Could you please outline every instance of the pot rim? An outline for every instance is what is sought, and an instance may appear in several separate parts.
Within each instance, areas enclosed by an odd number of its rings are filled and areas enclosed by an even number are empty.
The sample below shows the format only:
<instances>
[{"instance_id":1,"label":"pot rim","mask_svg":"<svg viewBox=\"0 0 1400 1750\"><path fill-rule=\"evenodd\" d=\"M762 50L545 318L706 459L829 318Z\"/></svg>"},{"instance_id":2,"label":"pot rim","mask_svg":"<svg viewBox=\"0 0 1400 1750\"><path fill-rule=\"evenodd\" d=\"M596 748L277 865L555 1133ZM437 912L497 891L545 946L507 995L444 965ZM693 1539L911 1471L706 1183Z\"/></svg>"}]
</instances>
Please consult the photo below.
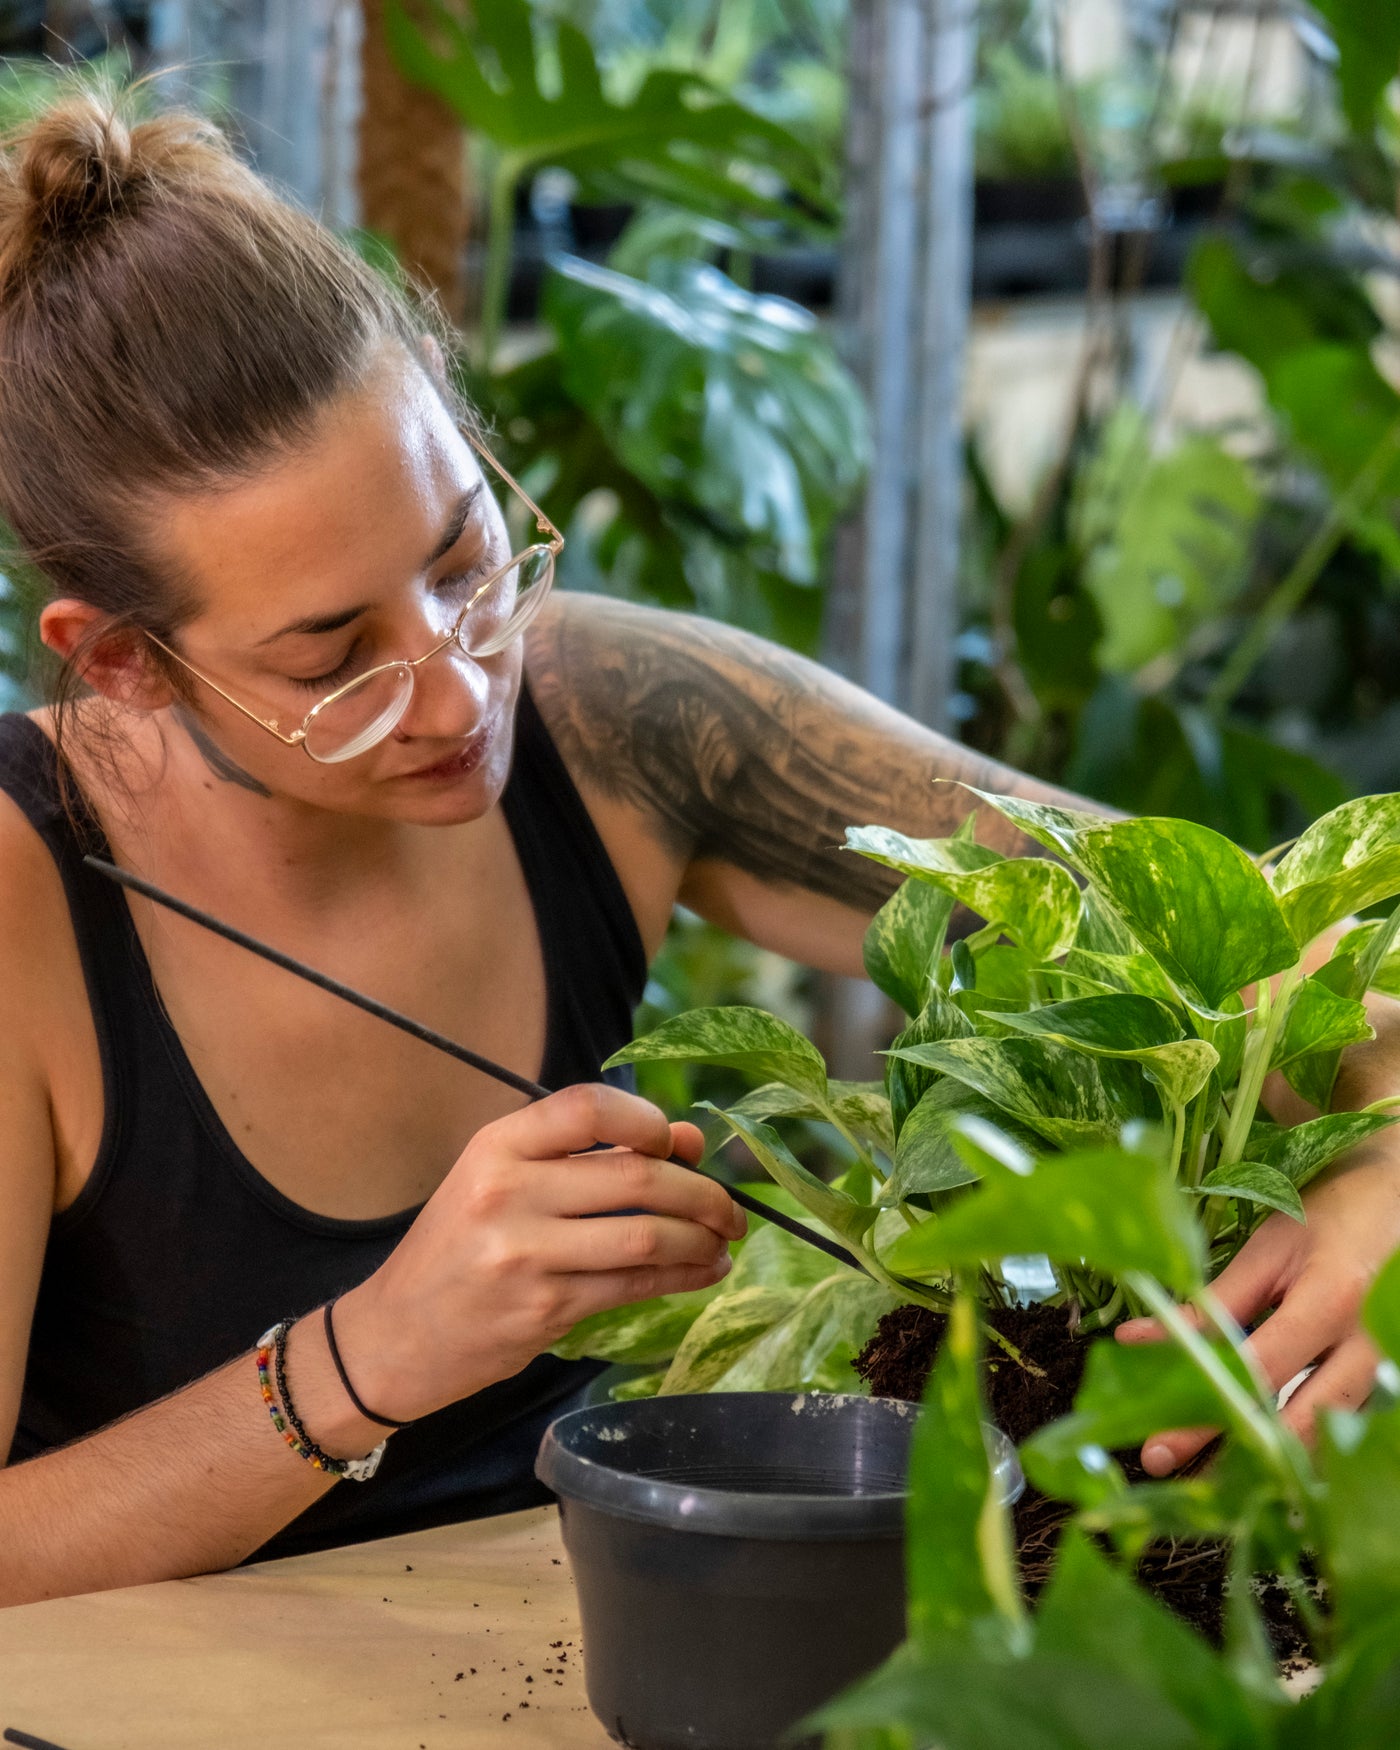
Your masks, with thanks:
<instances>
[{"instance_id":1,"label":"pot rim","mask_svg":"<svg viewBox=\"0 0 1400 1750\"><path fill-rule=\"evenodd\" d=\"M903 1537L907 1487L859 1494L765 1493L677 1482L624 1470L571 1450L566 1439L585 1420L623 1422L660 1402L678 1403L685 1398L718 1406L737 1402L751 1408L756 1399L787 1401L790 1413L890 1416L912 1421L919 1415L919 1406L902 1400L868 1398L853 1393L756 1393L679 1394L671 1400L643 1399L574 1410L556 1419L546 1430L535 1465L536 1475L557 1497L598 1512L678 1532L782 1541L849 1540ZM1003 1504L1011 1505L1024 1489L1024 1477L1013 1445L1002 1430L983 1424L996 1475L1001 1478Z\"/></svg>"}]
</instances>

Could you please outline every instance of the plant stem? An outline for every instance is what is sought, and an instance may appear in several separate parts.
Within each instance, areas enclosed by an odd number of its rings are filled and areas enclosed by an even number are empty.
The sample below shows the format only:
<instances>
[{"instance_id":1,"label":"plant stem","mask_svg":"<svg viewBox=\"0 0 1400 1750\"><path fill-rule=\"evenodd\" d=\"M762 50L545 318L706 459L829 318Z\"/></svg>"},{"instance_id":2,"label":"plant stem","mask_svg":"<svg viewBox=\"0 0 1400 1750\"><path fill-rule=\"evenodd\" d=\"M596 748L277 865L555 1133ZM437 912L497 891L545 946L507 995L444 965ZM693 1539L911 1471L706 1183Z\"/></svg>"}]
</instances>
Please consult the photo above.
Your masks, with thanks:
<instances>
[{"instance_id":1,"label":"plant stem","mask_svg":"<svg viewBox=\"0 0 1400 1750\"><path fill-rule=\"evenodd\" d=\"M1121 1286L1116 1286L1110 1300L1083 1319L1080 1330L1087 1332L1106 1328L1117 1316L1124 1304L1124 1294Z\"/></svg>"},{"instance_id":2,"label":"plant stem","mask_svg":"<svg viewBox=\"0 0 1400 1750\"><path fill-rule=\"evenodd\" d=\"M1366 507L1378 492L1400 449L1400 419L1391 425L1345 490L1333 500L1327 514L1284 577L1259 609L1207 692L1205 705L1216 714L1225 713L1284 623L1293 615L1348 532L1353 515Z\"/></svg>"},{"instance_id":3,"label":"plant stem","mask_svg":"<svg viewBox=\"0 0 1400 1750\"><path fill-rule=\"evenodd\" d=\"M1276 993L1271 991L1267 980L1260 980L1255 1019L1247 1037L1236 1098L1222 1144L1218 1167L1233 1166L1243 1155L1278 1037L1286 1020L1291 996L1303 973L1301 961L1281 975Z\"/></svg>"}]
</instances>

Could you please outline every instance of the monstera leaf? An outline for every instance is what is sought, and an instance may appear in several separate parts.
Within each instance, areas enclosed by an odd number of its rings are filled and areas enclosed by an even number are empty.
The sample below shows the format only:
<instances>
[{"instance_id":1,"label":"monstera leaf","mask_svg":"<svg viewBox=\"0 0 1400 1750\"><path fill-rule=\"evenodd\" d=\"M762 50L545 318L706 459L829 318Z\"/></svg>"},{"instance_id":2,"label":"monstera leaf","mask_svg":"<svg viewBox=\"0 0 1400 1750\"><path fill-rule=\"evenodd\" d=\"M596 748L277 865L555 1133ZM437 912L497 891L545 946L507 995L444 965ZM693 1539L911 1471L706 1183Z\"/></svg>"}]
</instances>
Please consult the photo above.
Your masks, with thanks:
<instances>
[{"instance_id":1,"label":"monstera leaf","mask_svg":"<svg viewBox=\"0 0 1400 1750\"><path fill-rule=\"evenodd\" d=\"M864 411L859 391L809 313L778 298L753 296L704 263L676 262L646 283L578 259L557 260L545 286L543 311L559 339L562 378L570 396L588 413L619 460L664 503L680 505L703 517L719 535L754 543L777 575L803 586L817 581L821 547L833 517L851 498L864 472L866 450Z\"/></svg>"},{"instance_id":2,"label":"monstera leaf","mask_svg":"<svg viewBox=\"0 0 1400 1750\"><path fill-rule=\"evenodd\" d=\"M513 178L545 164L570 171L593 197L616 200L662 200L722 218L737 214L824 227L834 219L818 154L788 130L729 96L692 71L653 67L629 98L606 91L592 46L584 32L566 18L553 20L553 79L540 77L545 58L530 0L489 0L468 10L437 0L390 0L384 20L389 44L405 76L439 95L473 132L489 137L506 159ZM799 206L783 198L782 183L803 198Z\"/></svg>"}]
</instances>

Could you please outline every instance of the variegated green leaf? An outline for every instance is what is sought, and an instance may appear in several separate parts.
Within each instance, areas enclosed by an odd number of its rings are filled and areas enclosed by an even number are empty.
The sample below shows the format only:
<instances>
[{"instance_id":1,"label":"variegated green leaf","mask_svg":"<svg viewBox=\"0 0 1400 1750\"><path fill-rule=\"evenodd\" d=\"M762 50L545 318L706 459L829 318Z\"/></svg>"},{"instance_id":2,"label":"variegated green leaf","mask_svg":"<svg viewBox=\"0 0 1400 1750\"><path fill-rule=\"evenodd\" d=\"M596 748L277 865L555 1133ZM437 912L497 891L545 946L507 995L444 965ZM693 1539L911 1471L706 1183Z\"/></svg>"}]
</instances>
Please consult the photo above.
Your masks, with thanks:
<instances>
[{"instance_id":1,"label":"variegated green leaf","mask_svg":"<svg viewBox=\"0 0 1400 1750\"><path fill-rule=\"evenodd\" d=\"M1126 1115L1115 1110L1096 1062L1077 1051L1047 1041L1025 1038L990 1038L977 1037L891 1047L890 1056L963 1080L997 1107L1060 1147L1110 1143L1115 1140Z\"/></svg>"},{"instance_id":2,"label":"variegated green leaf","mask_svg":"<svg viewBox=\"0 0 1400 1750\"><path fill-rule=\"evenodd\" d=\"M1181 1000L1170 980L1150 955L1140 951L1127 954L1111 954L1092 951L1076 945L1064 959L1065 972L1090 976L1117 991L1150 997L1171 1007Z\"/></svg>"},{"instance_id":3,"label":"variegated green leaf","mask_svg":"<svg viewBox=\"0 0 1400 1750\"><path fill-rule=\"evenodd\" d=\"M1080 889L1064 868L1043 858L1002 859L991 853L988 861L971 868L966 866L966 853L983 848L955 840L913 840L883 827L847 829L847 846L915 879L925 881L947 892L990 925L995 925L1035 959L1054 959L1073 942L1080 909Z\"/></svg>"},{"instance_id":4,"label":"variegated green leaf","mask_svg":"<svg viewBox=\"0 0 1400 1750\"><path fill-rule=\"evenodd\" d=\"M1219 1060L1214 1047L1198 1039L1187 1039L1173 1011L1150 997L1124 994L1076 999L997 1018L1001 1026L1059 1043L1094 1056L1137 1061L1172 1104L1185 1105L1201 1091Z\"/></svg>"},{"instance_id":5,"label":"variegated green leaf","mask_svg":"<svg viewBox=\"0 0 1400 1750\"><path fill-rule=\"evenodd\" d=\"M567 1360L589 1358L636 1365L668 1363L699 1314L721 1293L721 1285L662 1297L601 1312L580 1321L550 1352Z\"/></svg>"},{"instance_id":6,"label":"variegated green leaf","mask_svg":"<svg viewBox=\"0 0 1400 1750\"><path fill-rule=\"evenodd\" d=\"M805 1289L755 1286L728 1293L712 1302L690 1328L676 1352L660 1388L660 1396L709 1391L745 1351L804 1299Z\"/></svg>"},{"instance_id":7,"label":"variegated green leaf","mask_svg":"<svg viewBox=\"0 0 1400 1750\"><path fill-rule=\"evenodd\" d=\"M848 1239L858 1240L874 1220L878 1212L873 1206L859 1204L845 1193L821 1180L798 1161L775 1131L766 1124L724 1111L709 1102L699 1102L702 1107L718 1114L747 1145L773 1180L798 1200L803 1207L834 1232Z\"/></svg>"},{"instance_id":8,"label":"variegated green leaf","mask_svg":"<svg viewBox=\"0 0 1400 1750\"><path fill-rule=\"evenodd\" d=\"M1375 1033L1368 1021L1363 1003L1335 993L1318 976L1302 980L1289 1007L1283 1030L1271 1062L1270 1068L1283 1069L1314 1053L1339 1050L1351 1044L1375 1038Z\"/></svg>"},{"instance_id":9,"label":"variegated green leaf","mask_svg":"<svg viewBox=\"0 0 1400 1750\"><path fill-rule=\"evenodd\" d=\"M1296 964L1298 948L1264 876L1244 852L1213 830L1185 820L1141 818L1078 833L1075 845L1076 860L1100 893L1183 993L1211 1010L1250 983Z\"/></svg>"},{"instance_id":10,"label":"variegated green leaf","mask_svg":"<svg viewBox=\"0 0 1400 1750\"><path fill-rule=\"evenodd\" d=\"M974 1026L951 997L938 988L934 988L923 1011L892 1041L892 1050L949 1038L972 1037L975 1031ZM908 1115L934 1082L937 1072L913 1062L906 1062L896 1055L887 1055L886 1060L885 1083L891 1106L892 1122L896 1138Z\"/></svg>"},{"instance_id":11,"label":"variegated green leaf","mask_svg":"<svg viewBox=\"0 0 1400 1750\"><path fill-rule=\"evenodd\" d=\"M863 1275L843 1271L810 1288L799 1304L747 1347L709 1389L724 1391L815 1391L854 1392L866 1390L850 1364L874 1334L879 1318L899 1304L899 1297Z\"/></svg>"},{"instance_id":12,"label":"variegated green leaf","mask_svg":"<svg viewBox=\"0 0 1400 1750\"><path fill-rule=\"evenodd\" d=\"M919 880L907 879L877 913L866 930L863 947L864 964L871 981L911 1016L919 1014L933 985L955 902L952 895Z\"/></svg>"},{"instance_id":13,"label":"variegated green leaf","mask_svg":"<svg viewBox=\"0 0 1400 1750\"><path fill-rule=\"evenodd\" d=\"M889 1100L881 1083L830 1080L826 1105L820 1104L800 1091L779 1083L768 1083L744 1096L728 1109L742 1117L766 1122L771 1117L789 1117L808 1121L829 1122L833 1116L860 1141L888 1153L893 1149L894 1139Z\"/></svg>"},{"instance_id":14,"label":"variegated green leaf","mask_svg":"<svg viewBox=\"0 0 1400 1750\"><path fill-rule=\"evenodd\" d=\"M831 1274L834 1264L826 1254L800 1240L786 1230L766 1221L756 1221L751 1226L749 1236L738 1249L733 1268L722 1287L725 1294L751 1287L796 1288L804 1291Z\"/></svg>"},{"instance_id":15,"label":"variegated green leaf","mask_svg":"<svg viewBox=\"0 0 1400 1750\"><path fill-rule=\"evenodd\" d=\"M1328 927L1353 912L1400 893L1400 794L1359 798L1345 803L1318 820L1298 839L1274 872L1273 885L1282 911L1300 948Z\"/></svg>"},{"instance_id":16,"label":"variegated green leaf","mask_svg":"<svg viewBox=\"0 0 1400 1750\"><path fill-rule=\"evenodd\" d=\"M1253 1129L1245 1152L1246 1159L1261 1162L1283 1173L1299 1191L1336 1158L1396 1122L1396 1117L1366 1112L1346 1112L1326 1115L1288 1128L1259 1124Z\"/></svg>"},{"instance_id":17,"label":"variegated green leaf","mask_svg":"<svg viewBox=\"0 0 1400 1750\"><path fill-rule=\"evenodd\" d=\"M1034 1154L1044 1146L1040 1138L963 1082L948 1076L934 1083L905 1121L896 1147L893 1171L876 1201L883 1207L892 1207L914 1196L936 1194L974 1182L979 1175L956 1146L950 1120L964 1116L978 1117L1003 1130Z\"/></svg>"},{"instance_id":18,"label":"variegated green leaf","mask_svg":"<svg viewBox=\"0 0 1400 1750\"><path fill-rule=\"evenodd\" d=\"M1231 1166L1218 1168L1203 1179L1199 1186L1184 1188L1193 1194L1203 1197L1222 1197L1236 1199L1282 1212L1301 1222L1305 1219L1302 1203L1290 1178L1273 1167L1256 1162L1240 1161Z\"/></svg>"},{"instance_id":19,"label":"variegated green leaf","mask_svg":"<svg viewBox=\"0 0 1400 1750\"><path fill-rule=\"evenodd\" d=\"M610 1057L603 1068L648 1061L702 1062L733 1067L757 1081L775 1080L824 1100L827 1081L824 1061L811 1043L787 1023L759 1009L743 1006L695 1009L671 1019Z\"/></svg>"},{"instance_id":20,"label":"variegated green leaf","mask_svg":"<svg viewBox=\"0 0 1400 1750\"><path fill-rule=\"evenodd\" d=\"M1107 817L1084 811L1069 810L1008 795L997 795L969 786L971 792L1003 814L1030 837L1073 864L1076 860L1076 845L1079 834L1085 830L1102 827Z\"/></svg>"},{"instance_id":21,"label":"variegated green leaf","mask_svg":"<svg viewBox=\"0 0 1400 1750\"><path fill-rule=\"evenodd\" d=\"M976 1157L986 1173L981 1186L935 1219L928 1220L898 1239L883 1260L891 1271L918 1276L988 1264L1010 1255L1043 1253L1056 1263L1087 1266L1116 1276L1130 1270L1146 1272L1180 1295L1193 1291L1202 1282L1203 1244L1200 1231L1179 1193L1167 1164L1158 1154L1113 1148L1045 1156L1027 1173L996 1167L994 1157L979 1149Z\"/></svg>"}]
</instances>

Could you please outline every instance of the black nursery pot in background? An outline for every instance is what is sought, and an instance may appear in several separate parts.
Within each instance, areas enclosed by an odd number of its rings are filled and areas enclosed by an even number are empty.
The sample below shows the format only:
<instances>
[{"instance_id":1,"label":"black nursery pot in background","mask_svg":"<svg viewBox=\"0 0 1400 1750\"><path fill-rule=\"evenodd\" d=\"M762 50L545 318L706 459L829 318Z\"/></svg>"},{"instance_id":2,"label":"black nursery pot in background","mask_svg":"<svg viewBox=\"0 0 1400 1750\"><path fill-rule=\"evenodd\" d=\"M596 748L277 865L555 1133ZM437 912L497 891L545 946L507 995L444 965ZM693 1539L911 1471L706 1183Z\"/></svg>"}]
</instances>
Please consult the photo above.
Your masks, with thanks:
<instances>
[{"instance_id":1,"label":"black nursery pot in background","mask_svg":"<svg viewBox=\"0 0 1400 1750\"><path fill-rule=\"evenodd\" d=\"M580 1603L588 1696L595 1713L615 1740L636 1750L770 1750L794 1724L885 1658L904 1636L903 1524L909 1448L918 1410L901 1402L822 1394L736 1393L658 1398L579 1409L556 1420L545 1436L535 1470L559 1497L562 1527ZM1013 1447L993 1432L1005 1497L1014 1500L1023 1483Z\"/></svg>"}]
</instances>

